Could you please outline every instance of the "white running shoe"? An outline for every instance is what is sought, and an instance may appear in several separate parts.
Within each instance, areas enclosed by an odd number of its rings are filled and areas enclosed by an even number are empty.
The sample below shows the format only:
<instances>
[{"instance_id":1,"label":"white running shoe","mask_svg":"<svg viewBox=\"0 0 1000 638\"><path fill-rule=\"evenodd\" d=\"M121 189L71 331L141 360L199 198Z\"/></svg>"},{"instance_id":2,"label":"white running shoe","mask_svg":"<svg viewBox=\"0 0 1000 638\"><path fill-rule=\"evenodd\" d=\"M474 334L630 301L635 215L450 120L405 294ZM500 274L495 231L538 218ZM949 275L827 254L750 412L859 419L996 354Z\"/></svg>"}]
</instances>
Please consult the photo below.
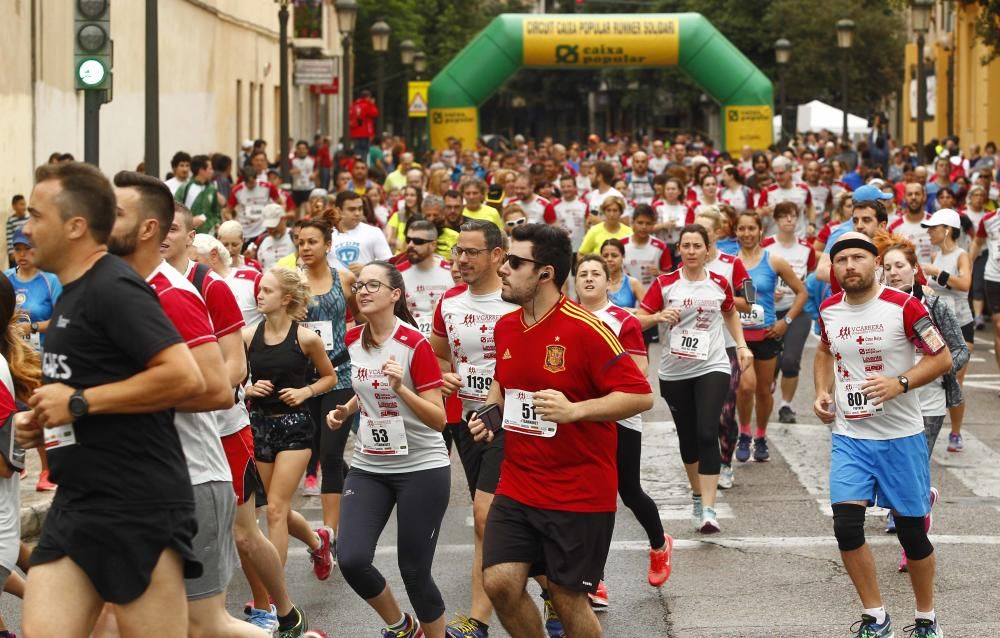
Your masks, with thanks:
<instances>
[{"instance_id":1,"label":"white running shoe","mask_svg":"<svg viewBox=\"0 0 1000 638\"><path fill-rule=\"evenodd\" d=\"M702 521L699 530L702 534L713 534L721 531L714 508L708 507L704 507L703 510Z\"/></svg>"},{"instance_id":2,"label":"white running shoe","mask_svg":"<svg viewBox=\"0 0 1000 638\"><path fill-rule=\"evenodd\" d=\"M734 483L734 472L731 464L722 464L718 481L718 489L729 489L733 487Z\"/></svg>"}]
</instances>

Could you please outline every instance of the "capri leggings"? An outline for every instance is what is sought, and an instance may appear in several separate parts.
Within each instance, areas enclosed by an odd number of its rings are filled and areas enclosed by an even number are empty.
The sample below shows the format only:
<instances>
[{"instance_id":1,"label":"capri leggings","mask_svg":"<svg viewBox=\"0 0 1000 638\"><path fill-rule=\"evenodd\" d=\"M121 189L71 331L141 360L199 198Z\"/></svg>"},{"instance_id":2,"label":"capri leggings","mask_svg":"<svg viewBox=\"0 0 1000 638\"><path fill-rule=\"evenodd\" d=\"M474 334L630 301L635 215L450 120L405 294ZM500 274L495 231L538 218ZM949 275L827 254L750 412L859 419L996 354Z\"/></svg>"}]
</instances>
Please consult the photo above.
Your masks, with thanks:
<instances>
[{"instance_id":1,"label":"capri leggings","mask_svg":"<svg viewBox=\"0 0 1000 638\"><path fill-rule=\"evenodd\" d=\"M970 289L970 298L974 300L979 300L981 301L985 299L985 268L988 257L986 249L983 249L973 263L973 278L972 285Z\"/></svg>"},{"instance_id":2,"label":"capri leggings","mask_svg":"<svg viewBox=\"0 0 1000 638\"><path fill-rule=\"evenodd\" d=\"M730 375L722 372L710 372L701 376L688 379L668 381L660 380L661 395L667 402L676 426L682 460L686 466L698 462L698 473L702 475L719 475L721 460L719 444L720 409L730 388Z\"/></svg>"},{"instance_id":3,"label":"capri leggings","mask_svg":"<svg viewBox=\"0 0 1000 638\"><path fill-rule=\"evenodd\" d=\"M308 466L313 469L318 449L318 463L322 469L321 480L321 494L342 494L344 485L344 478L347 473L347 465L344 460L344 453L348 435L351 430L351 421L336 430L332 430L326 426L326 415L338 405L346 404L354 395L353 389L349 387L328 392L309 400L309 409L316 426L315 436L313 444L313 458ZM356 414L351 416L352 420L357 418Z\"/></svg>"},{"instance_id":4,"label":"capri leggings","mask_svg":"<svg viewBox=\"0 0 1000 638\"><path fill-rule=\"evenodd\" d=\"M809 313L801 312L788 327L783 339L783 350L780 356L780 373L787 378L798 377L805 343L808 338L812 323ZM779 311L776 318L782 322L787 311Z\"/></svg>"},{"instance_id":5,"label":"capri leggings","mask_svg":"<svg viewBox=\"0 0 1000 638\"><path fill-rule=\"evenodd\" d=\"M741 370L735 347L727 347L726 351L730 362L730 373L729 386L722 407L720 418L720 434L719 438L721 454L721 463L731 465L733 455L738 437L739 430L736 417L736 394L740 384Z\"/></svg>"},{"instance_id":6,"label":"capri leggings","mask_svg":"<svg viewBox=\"0 0 1000 638\"><path fill-rule=\"evenodd\" d=\"M397 552L399 569L408 597L419 620L428 623L437 619L446 611L442 596L433 578L431 571L442 520L449 501L451 468L446 466L433 469L399 473L372 473L352 467L345 481L345 493L341 507L341 521L337 542L337 560L345 580L360 597L367 600L379 595L386 587L386 580L373 564L377 542L395 506L397 519Z\"/></svg>"},{"instance_id":7,"label":"capri leggings","mask_svg":"<svg viewBox=\"0 0 1000 638\"><path fill-rule=\"evenodd\" d=\"M618 437L617 452L618 491L623 502L632 512L647 534L651 547L658 550L664 543L664 531L657 507L652 499L644 492L640 480L640 466L642 433L625 427L618 423L617 428Z\"/></svg>"},{"instance_id":8,"label":"capri leggings","mask_svg":"<svg viewBox=\"0 0 1000 638\"><path fill-rule=\"evenodd\" d=\"M929 460L932 454L934 447L944 421L945 415L940 415L932 416L924 415L923 418L924 431L927 442Z\"/></svg>"}]
</instances>

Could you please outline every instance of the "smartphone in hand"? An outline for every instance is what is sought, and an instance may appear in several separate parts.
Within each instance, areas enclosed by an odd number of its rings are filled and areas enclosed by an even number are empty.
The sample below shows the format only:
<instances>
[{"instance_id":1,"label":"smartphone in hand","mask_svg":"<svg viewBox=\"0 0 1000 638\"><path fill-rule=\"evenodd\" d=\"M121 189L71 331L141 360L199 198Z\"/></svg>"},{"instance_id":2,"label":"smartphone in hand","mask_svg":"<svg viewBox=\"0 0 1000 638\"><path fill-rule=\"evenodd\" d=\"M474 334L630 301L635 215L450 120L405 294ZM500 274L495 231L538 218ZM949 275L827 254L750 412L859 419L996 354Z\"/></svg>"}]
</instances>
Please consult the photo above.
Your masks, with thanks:
<instances>
[{"instance_id":1,"label":"smartphone in hand","mask_svg":"<svg viewBox=\"0 0 1000 638\"><path fill-rule=\"evenodd\" d=\"M491 432L496 433L501 429L503 420L501 408L498 404L491 403L483 405L477 412L477 416Z\"/></svg>"}]
</instances>

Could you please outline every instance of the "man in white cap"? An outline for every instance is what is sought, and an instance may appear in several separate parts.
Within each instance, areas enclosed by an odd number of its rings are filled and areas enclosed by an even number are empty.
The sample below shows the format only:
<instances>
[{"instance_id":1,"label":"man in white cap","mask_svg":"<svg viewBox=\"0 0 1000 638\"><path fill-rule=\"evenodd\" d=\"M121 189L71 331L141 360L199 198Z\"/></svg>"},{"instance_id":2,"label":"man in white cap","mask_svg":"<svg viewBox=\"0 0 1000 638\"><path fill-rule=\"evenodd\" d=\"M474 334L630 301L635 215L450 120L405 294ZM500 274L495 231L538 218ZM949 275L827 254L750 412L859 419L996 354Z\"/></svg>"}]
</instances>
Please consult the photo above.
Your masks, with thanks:
<instances>
[{"instance_id":1,"label":"man in white cap","mask_svg":"<svg viewBox=\"0 0 1000 638\"><path fill-rule=\"evenodd\" d=\"M265 230L265 234L257 249L257 259L265 271L275 264L281 259L295 251L295 246L287 227L285 209L279 204L272 203L265 206L262 212L262 223Z\"/></svg>"}]
</instances>

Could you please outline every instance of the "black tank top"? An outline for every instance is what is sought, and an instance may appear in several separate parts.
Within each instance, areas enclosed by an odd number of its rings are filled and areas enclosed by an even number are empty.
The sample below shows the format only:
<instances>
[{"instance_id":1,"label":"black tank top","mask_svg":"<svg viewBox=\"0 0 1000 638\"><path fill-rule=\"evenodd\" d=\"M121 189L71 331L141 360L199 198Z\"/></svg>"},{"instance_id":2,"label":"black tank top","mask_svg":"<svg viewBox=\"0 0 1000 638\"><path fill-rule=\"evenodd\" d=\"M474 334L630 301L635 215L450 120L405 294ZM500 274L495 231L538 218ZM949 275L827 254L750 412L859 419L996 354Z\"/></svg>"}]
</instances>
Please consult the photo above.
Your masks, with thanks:
<instances>
[{"instance_id":1,"label":"black tank top","mask_svg":"<svg viewBox=\"0 0 1000 638\"><path fill-rule=\"evenodd\" d=\"M268 413L295 413L303 411L303 406L291 407L279 399L280 391L287 388L301 388L307 385L307 375L311 362L299 345L297 338L298 322L293 320L285 338L281 343L274 345L265 344L264 331L265 322L260 322L251 341L248 354L248 361L253 381L268 380L274 385L274 391L271 395L252 399L252 409Z\"/></svg>"}]
</instances>

